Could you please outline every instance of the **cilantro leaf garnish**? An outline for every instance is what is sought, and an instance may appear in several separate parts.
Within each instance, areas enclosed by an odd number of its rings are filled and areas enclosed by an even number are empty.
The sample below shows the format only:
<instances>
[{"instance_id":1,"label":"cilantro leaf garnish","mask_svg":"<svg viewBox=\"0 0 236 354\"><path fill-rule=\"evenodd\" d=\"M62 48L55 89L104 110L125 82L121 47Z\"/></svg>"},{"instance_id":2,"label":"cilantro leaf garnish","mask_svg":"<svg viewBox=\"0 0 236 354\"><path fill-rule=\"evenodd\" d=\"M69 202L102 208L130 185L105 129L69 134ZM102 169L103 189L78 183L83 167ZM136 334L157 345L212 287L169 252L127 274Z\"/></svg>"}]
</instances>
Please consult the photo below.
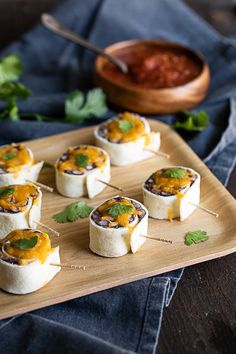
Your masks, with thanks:
<instances>
[{"instance_id":1,"label":"cilantro leaf garnish","mask_svg":"<svg viewBox=\"0 0 236 354\"><path fill-rule=\"evenodd\" d=\"M10 243L11 247L17 248L21 250L25 250L33 248L37 243L38 241L38 236L35 236L31 238L23 238L16 241Z\"/></svg>"},{"instance_id":2,"label":"cilantro leaf garnish","mask_svg":"<svg viewBox=\"0 0 236 354\"><path fill-rule=\"evenodd\" d=\"M22 73L22 66L20 62L19 57L15 55L9 55L1 59L0 60L0 84L1 84L7 81L13 81L18 80L19 77Z\"/></svg>"},{"instance_id":3,"label":"cilantro leaf garnish","mask_svg":"<svg viewBox=\"0 0 236 354\"><path fill-rule=\"evenodd\" d=\"M118 122L120 130L124 133L130 131L134 126L133 122L128 120L119 120L119 124Z\"/></svg>"},{"instance_id":4,"label":"cilantro leaf garnish","mask_svg":"<svg viewBox=\"0 0 236 354\"><path fill-rule=\"evenodd\" d=\"M83 168L86 168L88 164L89 158L87 155L79 154L77 154L75 160L77 165Z\"/></svg>"},{"instance_id":5,"label":"cilantro leaf garnish","mask_svg":"<svg viewBox=\"0 0 236 354\"><path fill-rule=\"evenodd\" d=\"M0 59L0 101L3 101L3 109L0 113L0 120L9 119L13 121L17 121L22 118L24 119L31 118L38 120L39 121L57 121L73 123L81 123L87 119L100 116L106 113L108 109L106 103L106 96L100 87L91 90L86 94L78 90L74 91L67 96L65 103L65 118L59 119L43 115L36 112L20 112L17 101L20 99L25 99L31 95L31 91L25 86L18 81L22 73L22 66L18 55L8 55Z\"/></svg>"},{"instance_id":6,"label":"cilantro leaf garnish","mask_svg":"<svg viewBox=\"0 0 236 354\"><path fill-rule=\"evenodd\" d=\"M18 155L15 153L7 153L3 156L3 160L9 160L16 157Z\"/></svg>"},{"instance_id":7,"label":"cilantro leaf garnish","mask_svg":"<svg viewBox=\"0 0 236 354\"><path fill-rule=\"evenodd\" d=\"M0 119L10 119L14 121L19 120L19 115L17 103L17 99L24 99L31 95L31 91L28 89L22 84L18 82L5 82L0 85L0 100L1 100L5 101L5 105L4 109L0 114Z\"/></svg>"},{"instance_id":8,"label":"cilantro leaf garnish","mask_svg":"<svg viewBox=\"0 0 236 354\"><path fill-rule=\"evenodd\" d=\"M56 222L61 223L73 222L80 218L87 218L93 209L84 202L82 201L77 201L79 202L75 202L67 206L63 211L53 215L53 218Z\"/></svg>"},{"instance_id":9,"label":"cilantro leaf garnish","mask_svg":"<svg viewBox=\"0 0 236 354\"><path fill-rule=\"evenodd\" d=\"M109 208L108 213L108 214L114 218L115 218L125 213L131 213L133 211L134 207L131 205L124 204L118 203L116 203Z\"/></svg>"},{"instance_id":10,"label":"cilantro leaf garnish","mask_svg":"<svg viewBox=\"0 0 236 354\"><path fill-rule=\"evenodd\" d=\"M42 168L43 169L50 168L54 168L54 166L53 165L49 163L44 161Z\"/></svg>"},{"instance_id":11,"label":"cilantro leaf garnish","mask_svg":"<svg viewBox=\"0 0 236 354\"><path fill-rule=\"evenodd\" d=\"M199 230L195 230L197 231L188 232L185 236L185 244L188 246L192 245L194 243L196 244L208 240L208 237L207 232Z\"/></svg>"},{"instance_id":12,"label":"cilantro leaf garnish","mask_svg":"<svg viewBox=\"0 0 236 354\"><path fill-rule=\"evenodd\" d=\"M197 114L195 114L191 112L185 112L183 113L186 118L184 121L178 121L174 123L172 127L175 129L182 129L187 131L200 132L207 128L208 124L209 118L206 112L205 111L201 111Z\"/></svg>"},{"instance_id":13,"label":"cilantro leaf garnish","mask_svg":"<svg viewBox=\"0 0 236 354\"><path fill-rule=\"evenodd\" d=\"M163 175L164 177L173 178L181 179L184 178L186 171L184 169L178 168L169 168L163 171Z\"/></svg>"},{"instance_id":14,"label":"cilantro leaf garnish","mask_svg":"<svg viewBox=\"0 0 236 354\"><path fill-rule=\"evenodd\" d=\"M9 188L5 189L1 191L0 192L0 198L4 197L4 196L13 194L15 190L15 188Z\"/></svg>"},{"instance_id":15,"label":"cilantro leaf garnish","mask_svg":"<svg viewBox=\"0 0 236 354\"><path fill-rule=\"evenodd\" d=\"M99 117L107 112L106 97L103 91L99 87L91 90L87 93L86 97L81 91L77 90L70 93L66 100L65 107L65 116L66 114L65 120L66 122L75 123L82 123L83 121L92 117Z\"/></svg>"}]
</instances>

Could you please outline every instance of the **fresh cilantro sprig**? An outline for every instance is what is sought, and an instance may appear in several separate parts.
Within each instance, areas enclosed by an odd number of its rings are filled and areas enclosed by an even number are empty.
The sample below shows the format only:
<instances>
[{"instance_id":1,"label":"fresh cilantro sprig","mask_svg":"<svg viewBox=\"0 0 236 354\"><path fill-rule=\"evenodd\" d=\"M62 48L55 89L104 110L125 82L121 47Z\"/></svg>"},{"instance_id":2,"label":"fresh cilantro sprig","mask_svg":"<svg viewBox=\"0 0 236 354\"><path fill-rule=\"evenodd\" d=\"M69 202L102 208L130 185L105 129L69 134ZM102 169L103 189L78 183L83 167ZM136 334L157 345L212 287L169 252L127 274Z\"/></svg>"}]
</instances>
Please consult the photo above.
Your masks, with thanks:
<instances>
[{"instance_id":1,"label":"fresh cilantro sprig","mask_svg":"<svg viewBox=\"0 0 236 354\"><path fill-rule=\"evenodd\" d=\"M29 118L47 122L58 121L58 119L37 113L38 112L20 112L16 101L25 99L31 95L31 92L28 88L18 81L22 73L22 66L19 57L15 55L9 55L0 59L0 101L4 101L4 107L0 115L0 119L8 119L16 121L22 118L25 119ZM100 116L107 112L106 97L103 91L99 88L96 88L89 91L86 95L82 92L77 90L70 93L66 99L65 106L65 118L59 121L75 124L80 123L87 119Z\"/></svg>"},{"instance_id":2,"label":"fresh cilantro sprig","mask_svg":"<svg viewBox=\"0 0 236 354\"><path fill-rule=\"evenodd\" d=\"M192 132L200 132L206 129L208 125L209 119L209 117L205 111L201 111L197 114L195 114L191 112L183 112L184 117L185 115L185 120L183 121L177 121L171 126L175 129L180 129Z\"/></svg>"},{"instance_id":3,"label":"fresh cilantro sprig","mask_svg":"<svg viewBox=\"0 0 236 354\"><path fill-rule=\"evenodd\" d=\"M185 170L180 168L169 168L165 170L164 169L163 175L164 177L180 179L184 178L185 174Z\"/></svg>"},{"instance_id":4,"label":"fresh cilantro sprig","mask_svg":"<svg viewBox=\"0 0 236 354\"><path fill-rule=\"evenodd\" d=\"M84 168L86 168L88 164L89 158L87 155L79 154L77 156L76 154L75 160L76 164L81 167Z\"/></svg>"},{"instance_id":5,"label":"fresh cilantro sprig","mask_svg":"<svg viewBox=\"0 0 236 354\"><path fill-rule=\"evenodd\" d=\"M69 205L62 211L54 215L53 214L53 218L56 222L61 223L73 222L80 218L87 218L93 209L84 202L82 201L78 201Z\"/></svg>"},{"instance_id":6,"label":"fresh cilantro sprig","mask_svg":"<svg viewBox=\"0 0 236 354\"><path fill-rule=\"evenodd\" d=\"M13 194L15 190L15 188L7 188L1 191L0 192L0 199L5 196Z\"/></svg>"},{"instance_id":7,"label":"fresh cilantro sprig","mask_svg":"<svg viewBox=\"0 0 236 354\"><path fill-rule=\"evenodd\" d=\"M3 160L7 160L5 161L10 160L11 160L11 159L16 157L18 155L15 153L7 153L3 156Z\"/></svg>"},{"instance_id":8,"label":"fresh cilantro sprig","mask_svg":"<svg viewBox=\"0 0 236 354\"><path fill-rule=\"evenodd\" d=\"M11 247L17 248L21 250L27 250L33 248L37 244L38 240L38 236L35 236L31 238L23 238L16 241L10 243Z\"/></svg>"},{"instance_id":9,"label":"fresh cilantro sprig","mask_svg":"<svg viewBox=\"0 0 236 354\"><path fill-rule=\"evenodd\" d=\"M17 104L17 99L24 99L31 95L31 91L22 84L18 82L16 82L19 78L22 73L22 66L19 59L16 55L9 55L4 58L0 59L0 100L4 102L5 104L3 111L0 114L0 119L10 119L14 121L19 120L19 112Z\"/></svg>"},{"instance_id":10,"label":"fresh cilantro sprig","mask_svg":"<svg viewBox=\"0 0 236 354\"><path fill-rule=\"evenodd\" d=\"M13 55L9 55L1 59L0 60L0 85L1 85L5 82L12 81L16 81L22 73L22 66L18 57L19 56Z\"/></svg>"},{"instance_id":11,"label":"fresh cilantro sprig","mask_svg":"<svg viewBox=\"0 0 236 354\"><path fill-rule=\"evenodd\" d=\"M130 131L134 126L133 122L128 120L119 120L119 124L118 122L120 130L124 133Z\"/></svg>"},{"instance_id":12,"label":"fresh cilantro sprig","mask_svg":"<svg viewBox=\"0 0 236 354\"><path fill-rule=\"evenodd\" d=\"M108 209L108 214L114 218L118 217L119 216L124 214L125 213L131 213L133 211L134 207L131 205L124 204L120 203L117 203L113 205Z\"/></svg>"},{"instance_id":13,"label":"fresh cilantro sprig","mask_svg":"<svg viewBox=\"0 0 236 354\"><path fill-rule=\"evenodd\" d=\"M106 113L108 109L106 103L106 97L103 91L99 88L96 88L89 91L86 96L82 92L77 90L72 92L66 99L65 108L65 121L71 123L81 123L85 120L94 117L98 117Z\"/></svg>"},{"instance_id":14,"label":"fresh cilantro sprig","mask_svg":"<svg viewBox=\"0 0 236 354\"><path fill-rule=\"evenodd\" d=\"M208 237L207 232L200 230L195 230L197 231L192 231L187 233L185 236L185 243L188 247L189 246L193 244L196 244L208 240Z\"/></svg>"}]
</instances>

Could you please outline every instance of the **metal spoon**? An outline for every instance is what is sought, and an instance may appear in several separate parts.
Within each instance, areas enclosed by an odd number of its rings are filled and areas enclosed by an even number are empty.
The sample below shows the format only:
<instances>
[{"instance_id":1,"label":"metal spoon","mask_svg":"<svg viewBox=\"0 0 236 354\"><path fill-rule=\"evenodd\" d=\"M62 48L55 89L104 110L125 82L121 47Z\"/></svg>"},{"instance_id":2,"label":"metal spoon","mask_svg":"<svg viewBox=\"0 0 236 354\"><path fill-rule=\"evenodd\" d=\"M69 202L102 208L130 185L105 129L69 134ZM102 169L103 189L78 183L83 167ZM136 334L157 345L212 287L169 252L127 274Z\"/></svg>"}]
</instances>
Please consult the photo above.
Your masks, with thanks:
<instances>
[{"instance_id":1,"label":"metal spoon","mask_svg":"<svg viewBox=\"0 0 236 354\"><path fill-rule=\"evenodd\" d=\"M124 74L128 73L128 69L127 65L123 61L112 55L106 53L103 49L98 47L71 31L62 24L56 20L53 16L50 15L45 13L41 15L41 21L44 26L48 29L57 34L78 44L99 54L105 57L106 58L118 67Z\"/></svg>"}]
</instances>

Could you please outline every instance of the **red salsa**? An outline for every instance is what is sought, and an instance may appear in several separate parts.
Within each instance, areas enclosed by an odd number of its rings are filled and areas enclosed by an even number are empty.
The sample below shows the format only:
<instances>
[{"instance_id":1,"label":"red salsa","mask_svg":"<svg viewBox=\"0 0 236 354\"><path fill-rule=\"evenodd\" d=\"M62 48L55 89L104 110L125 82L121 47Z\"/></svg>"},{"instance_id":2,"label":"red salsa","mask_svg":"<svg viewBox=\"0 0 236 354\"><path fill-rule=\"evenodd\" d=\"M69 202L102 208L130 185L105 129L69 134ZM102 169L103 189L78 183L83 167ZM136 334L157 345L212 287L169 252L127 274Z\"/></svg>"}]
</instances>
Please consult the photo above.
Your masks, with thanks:
<instances>
[{"instance_id":1,"label":"red salsa","mask_svg":"<svg viewBox=\"0 0 236 354\"><path fill-rule=\"evenodd\" d=\"M189 51L181 48L168 48L153 46L137 46L129 47L120 50L113 53L127 64L129 69L128 74L124 74L113 64L107 61L103 67L102 72L105 77L119 84L135 86L135 87L140 88L158 89L169 88L184 85L193 80L199 75L202 69L201 61Z\"/></svg>"}]
</instances>

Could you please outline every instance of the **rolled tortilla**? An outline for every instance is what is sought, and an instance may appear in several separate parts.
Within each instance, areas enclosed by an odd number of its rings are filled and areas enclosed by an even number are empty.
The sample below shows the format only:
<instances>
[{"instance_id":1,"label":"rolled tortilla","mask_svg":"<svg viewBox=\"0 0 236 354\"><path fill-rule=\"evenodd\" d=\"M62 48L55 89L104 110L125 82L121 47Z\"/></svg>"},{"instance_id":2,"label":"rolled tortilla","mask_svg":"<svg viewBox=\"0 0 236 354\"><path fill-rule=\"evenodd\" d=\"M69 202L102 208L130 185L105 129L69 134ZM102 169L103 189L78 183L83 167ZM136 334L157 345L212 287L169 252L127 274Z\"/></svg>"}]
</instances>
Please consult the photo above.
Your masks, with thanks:
<instances>
[{"instance_id":1,"label":"rolled tortilla","mask_svg":"<svg viewBox=\"0 0 236 354\"><path fill-rule=\"evenodd\" d=\"M95 144L105 150L109 155L111 160L111 164L119 166L128 165L148 158L153 156L153 153L147 150L151 150L155 152L159 150L160 144L160 132L151 132L149 124L145 118L138 115L126 112L110 119L104 123L101 124L96 128L94 133L95 137Z\"/></svg>"},{"instance_id":2,"label":"rolled tortilla","mask_svg":"<svg viewBox=\"0 0 236 354\"><path fill-rule=\"evenodd\" d=\"M0 186L5 186L13 184L26 184L28 179L33 182L37 181L39 174L43 165L43 161L34 164L34 160L32 151L23 144L17 144L13 143L9 145L5 145L0 147Z\"/></svg>"},{"instance_id":3,"label":"rolled tortilla","mask_svg":"<svg viewBox=\"0 0 236 354\"><path fill-rule=\"evenodd\" d=\"M148 210L139 202L130 198L120 197L115 197L106 201L96 208L90 215L90 229L89 233L90 237L90 242L89 246L92 252L105 257L119 257L124 255L131 251L133 254L139 250L146 240L142 235L146 236L148 227ZM113 206L118 204L131 206L130 211L116 217L112 217L109 215L109 211Z\"/></svg>"},{"instance_id":4,"label":"rolled tortilla","mask_svg":"<svg viewBox=\"0 0 236 354\"><path fill-rule=\"evenodd\" d=\"M80 146L71 147L56 161L56 184L58 192L64 196L74 198L85 196L92 198L101 192L105 188L105 184L101 183L99 180L106 182L110 182L110 160L108 154L103 150L97 147L88 145L78 145Z\"/></svg>"},{"instance_id":5,"label":"rolled tortilla","mask_svg":"<svg viewBox=\"0 0 236 354\"><path fill-rule=\"evenodd\" d=\"M200 175L191 168L179 166L169 166L157 171L146 180L143 186L143 200L144 204L148 210L151 217L158 219L167 219L171 220L179 217L181 221L185 220L196 208L193 204L198 205L200 201ZM169 176L176 176L174 177Z\"/></svg>"},{"instance_id":6,"label":"rolled tortilla","mask_svg":"<svg viewBox=\"0 0 236 354\"><path fill-rule=\"evenodd\" d=\"M16 229L33 228L37 227L37 221L40 221L41 215L42 193L39 187L38 187L33 184L27 184L25 185L12 185L5 187L0 187L0 240L2 239L12 231ZM6 192L5 195L2 193Z\"/></svg>"},{"instance_id":7,"label":"rolled tortilla","mask_svg":"<svg viewBox=\"0 0 236 354\"><path fill-rule=\"evenodd\" d=\"M53 263L60 264L59 247L51 248L50 240L48 235L37 230L27 229L23 230L16 230L10 233L0 244L0 271L1 275L0 280L0 288L10 293L17 294L25 294L33 292L39 289L48 283L60 271L61 267L50 265ZM39 238L35 246L26 250L22 250L12 246L13 242L19 241L19 239L33 238L35 237Z\"/></svg>"}]
</instances>

